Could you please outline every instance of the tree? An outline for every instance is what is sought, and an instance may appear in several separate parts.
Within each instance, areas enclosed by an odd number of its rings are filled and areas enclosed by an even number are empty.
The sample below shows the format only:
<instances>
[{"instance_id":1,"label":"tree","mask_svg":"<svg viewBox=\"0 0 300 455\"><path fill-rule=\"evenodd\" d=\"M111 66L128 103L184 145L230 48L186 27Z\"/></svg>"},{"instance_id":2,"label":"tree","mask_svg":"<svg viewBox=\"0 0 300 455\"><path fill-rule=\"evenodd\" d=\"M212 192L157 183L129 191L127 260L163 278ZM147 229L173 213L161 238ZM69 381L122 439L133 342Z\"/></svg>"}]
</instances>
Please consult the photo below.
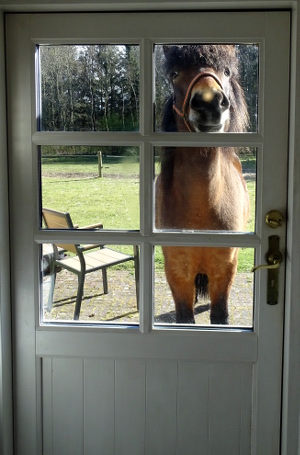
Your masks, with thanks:
<instances>
[{"instance_id":1,"label":"tree","mask_svg":"<svg viewBox=\"0 0 300 455\"><path fill-rule=\"evenodd\" d=\"M40 125L43 130L102 130L109 131L138 130L139 122L139 46L99 45L87 45L85 46L40 46L41 88L41 120Z\"/></svg>"},{"instance_id":2,"label":"tree","mask_svg":"<svg viewBox=\"0 0 300 455\"><path fill-rule=\"evenodd\" d=\"M139 45L83 45L79 46L65 45L58 45L46 46L42 45L39 49L40 54L41 94L40 125L42 130L59 131L135 131L139 129L139 88L140 74ZM245 91L250 117L250 131L256 131L257 115L258 73L258 45L237 45L238 55L240 66L241 83ZM161 121L164 105L172 90L163 70L163 50L161 45L155 45L155 129L160 130Z\"/></svg>"},{"instance_id":3,"label":"tree","mask_svg":"<svg viewBox=\"0 0 300 455\"><path fill-rule=\"evenodd\" d=\"M74 122L74 100L76 87L75 82L76 67L75 65L76 53L74 47L70 46L40 46L41 72L41 106L40 121L41 129L46 130L67 130L72 129Z\"/></svg>"}]
</instances>

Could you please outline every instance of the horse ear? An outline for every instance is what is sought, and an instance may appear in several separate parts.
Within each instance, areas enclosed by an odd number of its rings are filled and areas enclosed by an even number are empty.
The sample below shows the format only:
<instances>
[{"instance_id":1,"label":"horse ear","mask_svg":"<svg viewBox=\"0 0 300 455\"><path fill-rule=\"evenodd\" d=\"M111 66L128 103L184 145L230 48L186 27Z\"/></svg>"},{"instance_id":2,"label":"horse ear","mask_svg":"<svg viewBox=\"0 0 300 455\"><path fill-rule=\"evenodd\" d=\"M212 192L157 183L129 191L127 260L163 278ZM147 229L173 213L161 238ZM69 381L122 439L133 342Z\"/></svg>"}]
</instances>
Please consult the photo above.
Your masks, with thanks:
<instances>
[{"instance_id":1,"label":"horse ear","mask_svg":"<svg viewBox=\"0 0 300 455\"><path fill-rule=\"evenodd\" d=\"M235 58L236 58L237 50L237 46L235 45L227 45L227 52L230 57Z\"/></svg>"},{"instance_id":2,"label":"horse ear","mask_svg":"<svg viewBox=\"0 0 300 455\"><path fill-rule=\"evenodd\" d=\"M167 56L170 51L171 47L170 45L163 45L163 51L165 56Z\"/></svg>"}]
</instances>

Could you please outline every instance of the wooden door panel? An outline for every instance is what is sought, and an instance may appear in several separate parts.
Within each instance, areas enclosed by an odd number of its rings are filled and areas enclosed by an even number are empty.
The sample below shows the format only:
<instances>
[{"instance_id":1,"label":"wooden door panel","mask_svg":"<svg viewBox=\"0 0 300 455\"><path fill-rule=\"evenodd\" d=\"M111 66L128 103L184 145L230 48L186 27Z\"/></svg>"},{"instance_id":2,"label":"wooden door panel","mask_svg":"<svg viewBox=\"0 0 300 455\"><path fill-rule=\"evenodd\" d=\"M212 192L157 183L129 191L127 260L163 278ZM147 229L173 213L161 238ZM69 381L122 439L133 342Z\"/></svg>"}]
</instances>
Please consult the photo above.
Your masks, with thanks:
<instances>
[{"instance_id":1,"label":"wooden door panel","mask_svg":"<svg viewBox=\"0 0 300 455\"><path fill-rule=\"evenodd\" d=\"M249 429L251 425L252 367L244 364L230 365L180 361L105 359L77 359L69 358L47 359L43 359L43 402L48 405L44 410L44 449L46 454L78 453L98 454L101 446L105 453L136 454L145 453L151 455L162 453L162 448L167 448L168 453L188 454L249 453L250 447Z\"/></svg>"}]
</instances>

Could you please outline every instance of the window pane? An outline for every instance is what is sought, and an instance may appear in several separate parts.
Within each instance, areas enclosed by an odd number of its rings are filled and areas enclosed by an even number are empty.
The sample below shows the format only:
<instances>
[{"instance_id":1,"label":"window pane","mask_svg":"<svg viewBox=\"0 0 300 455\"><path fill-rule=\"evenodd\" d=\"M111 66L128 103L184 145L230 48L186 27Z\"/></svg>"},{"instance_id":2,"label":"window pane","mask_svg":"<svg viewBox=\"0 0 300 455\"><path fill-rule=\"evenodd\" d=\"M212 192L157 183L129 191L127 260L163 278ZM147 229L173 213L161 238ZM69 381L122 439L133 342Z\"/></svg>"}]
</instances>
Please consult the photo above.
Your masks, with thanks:
<instances>
[{"instance_id":1,"label":"window pane","mask_svg":"<svg viewBox=\"0 0 300 455\"><path fill-rule=\"evenodd\" d=\"M176 324L175 299L178 307L178 317L181 318L181 323L190 324L193 316L197 325L211 325L210 314L212 301L216 310L216 314L220 314L227 303L224 297L229 286L228 309L228 324L234 326L253 327L253 312L254 278L251 270L254 264L254 250L249 248L241 248L238 252L238 261L237 272L234 277L234 268L227 263L228 257L233 255L233 249L221 248L177 247L166 247L163 252L161 247L155 247L155 294L154 301L155 308L154 317L155 325L162 324ZM233 284L230 290L230 282L234 278ZM189 328L193 328L195 324L191 324Z\"/></svg>"},{"instance_id":2,"label":"window pane","mask_svg":"<svg viewBox=\"0 0 300 455\"><path fill-rule=\"evenodd\" d=\"M95 323L99 322L116 323L139 323L139 316L137 300L139 279L138 270L138 250L131 245L113 245L102 247L89 245L85 252L79 246L69 245L57 245L43 244L42 249L41 322L73 321L76 304L76 300L80 294L78 288L80 266L78 252L83 254L87 272L85 276L81 305L77 307L77 317L79 322L86 322ZM107 285L105 285L105 273L103 264L107 265ZM83 248L88 246L83 244Z\"/></svg>"},{"instance_id":3,"label":"window pane","mask_svg":"<svg viewBox=\"0 0 300 455\"><path fill-rule=\"evenodd\" d=\"M156 76L155 89L155 126L156 130L171 131L228 132L257 132L258 74L258 46L254 44L224 45L218 44L206 44L204 45L185 45L155 46L155 72Z\"/></svg>"},{"instance_id":4,"label":"window pane","mask_svg":"<svg viewBox=\"0 0 300 455\"><path fill-rule=\"evenodd\" d=\"M256 160L257 150L253 148L215 148L168 147L155 150L155 165L156 179L155 188L156 210L155 229L166 230L190 230L255 231L256 193Z\"/></svg>"},{"instance_id":5,"label":"window pane","mask_svg":"<svg viewBox=\"0 0 300 455\"><path fill-rule=\"evenodd\" d=\"M52 209L70 213L74 225L81 227L101 222L104 229L133 230L139 230L139 149L134 147L65 147L41 146L41 178L42 206Z\"/></svg>"},{"instance_id":6,"label":"window pane","mask_svg":"<svg viewBox=\"0 0 300 455\"><path fill-rule=\"evenodd\" d=\"M39 49L40 65L40 113L38 111L39 129L43 131L135 131L139 129L139 47L135 45L50 45L40 45Z\"/></svg>"}]
</instances>

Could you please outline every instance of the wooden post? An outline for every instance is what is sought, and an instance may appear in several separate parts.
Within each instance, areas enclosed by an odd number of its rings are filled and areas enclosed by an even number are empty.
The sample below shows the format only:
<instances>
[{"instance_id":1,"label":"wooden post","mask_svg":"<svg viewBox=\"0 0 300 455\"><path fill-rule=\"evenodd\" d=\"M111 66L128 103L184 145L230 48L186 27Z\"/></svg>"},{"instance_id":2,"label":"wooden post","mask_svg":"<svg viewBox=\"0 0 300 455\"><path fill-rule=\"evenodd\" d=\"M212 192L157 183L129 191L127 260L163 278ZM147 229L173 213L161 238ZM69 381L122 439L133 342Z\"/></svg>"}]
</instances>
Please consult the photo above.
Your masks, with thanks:
<instances>
[{"instance_id":1,"label":"wooden post","mask_svg":"<svg viewBox=\"0 0 300 455\"><path fill-rule=\"evenodd\" d=\"M100 151L97 152L98 156L98 174L99 178L103 177L103 167L102 156L102 152Z\"/></svg>"}]
</instances>

